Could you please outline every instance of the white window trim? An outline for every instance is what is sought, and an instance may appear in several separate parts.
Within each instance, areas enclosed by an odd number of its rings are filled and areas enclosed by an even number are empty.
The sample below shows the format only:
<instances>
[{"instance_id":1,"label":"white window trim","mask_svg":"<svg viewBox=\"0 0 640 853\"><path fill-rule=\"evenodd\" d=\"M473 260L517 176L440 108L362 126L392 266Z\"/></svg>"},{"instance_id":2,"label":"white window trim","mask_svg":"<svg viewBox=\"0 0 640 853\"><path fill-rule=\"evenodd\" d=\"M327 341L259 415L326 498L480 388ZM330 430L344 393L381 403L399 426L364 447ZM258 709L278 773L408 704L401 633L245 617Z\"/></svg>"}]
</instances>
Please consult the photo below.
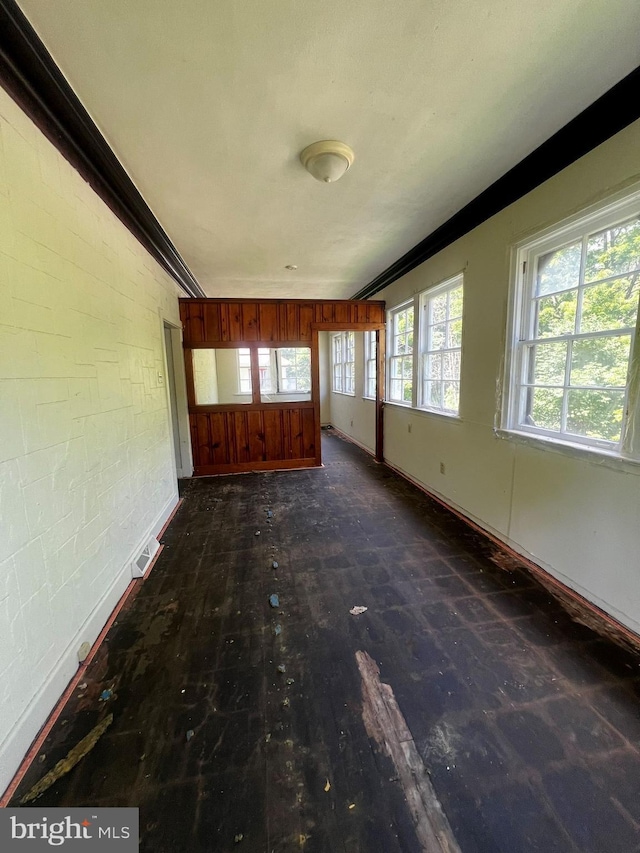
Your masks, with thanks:
<instances>
[{"instance_id":1,"label":"white window trim","mask_svg":"<svg viewBox=\"0 0 640 853\"><path fill-rule=\"evenodd\" d=\"M377 380L377 355L371 356L371 335L375 342L377 332L369 330L363 333L364 339L364 380L363 399L376 400L375 387L373 396L368 393L369 377L369 366L372 361L374 368L373 373L374 387Z\"/></svg>"},{"instance_id":2,"label":"white window trim","mask_svg":"<svg viewBox=\"0 0 640 853\"><path fill-rule=\"evenodd\" d=\"M462 272L423 292L419 296L419 318L418 322L419 328L417 360L417 379L418 387L417 391L418 409L456 419L460 419L460 411L462 367L462 354L463 350L462 341L460 347L444 349L439 352L460 352L461 369L458 381L459 387L458 410L456 411L426 404L423 399L424 379L424 366L425 356L430 352L437 352L427 350L428 321L422 322L430 300L445 292L462 287L463 293L463 319L464 317L464 276ZM464 334L464 318L462 324L462 334Z\"/></svg>"},{"instance_id":3,"label":"white window trim","mask_svg":"<svg viewBox=\"0 0 640 853\"><path fill-rule=\"evenodd\" d=\"M503 378L503 392L498 405L496 433L502 437L512 437L516 440L566 451L573 455L613 462L631 462L634 466L640 462L640 310L631 342L630 366L625 398L628 412L619 444L607 441L564 434L518 423L519 391L517 380L522 368L522 352L521 341L525 340L525 326L529 313L526 306L530 300L534 265L532 261L546 250L557 248L583 236L587 232L596 232L637 215L640 208L640 185L636 184L563 220L514 245L511 252L507 339L507 347Z\"/></svg>"},{"instance_id":4,"label":"white window trim","mask_svg":"<svg viewBox=\"0 0 640 853\"><path fill-rule=\"evenodd\" d=\"M356 397L355 380L355 333L352 331L345 331L332 334L331 339L331 389L332 393L340 394L352 397ZM347 365L353 365L353 386L351 391L344 390L347 376ZM350 333L353 337L353 360L348 360L348 352L347 337ZM340 367L342 389L336 389L335 384L335 368ZM340 340L341 360L337 361L335 358L335 341Z\"/></svg>"},{"instance_id":5,"label":"white window trim","mask_svg":"<svg viewBox=\"0 0 640 853\"><path fill-rule=\"evenodd\" d=\"M283 396L308 396L311 392L311 388L307 391L302 390L290 391L279 389L280 381L280 368L278 352L283 349L287 349L287 347L260 347L261 350L269 349L270 365L270 372L271 376L275 381L277 390L273 391L261 391L261 394L272 397ZM251 352L250 348L240 347L238 350L237 368L238 372L238 388L241 389L241 382L240 351L245 352ZM235 396L247 396L252 394L252 391L245 391L239 390ZM252 375L250 367L250 380L252 383Z\"/></svg>"},{"instance_id":6,"label":"white window trim","mask_svg":"<svg viewBox=\"0 0 640 853\"><path fill-rule=\"evenodd\" d=\"M400 406L404 408L416 408L416 394L417 390L416 375L416 343L419 332L419 312L416 303L418 297L414 296L387 311L387 342L386 401L392 405ZM391 385L392 371L391 366L394 358L398 357L393 355L394 341L394 316L412 307L414 314L413 327L412 372L412 402L391 399Z\"/></svg>"}]
</instances>

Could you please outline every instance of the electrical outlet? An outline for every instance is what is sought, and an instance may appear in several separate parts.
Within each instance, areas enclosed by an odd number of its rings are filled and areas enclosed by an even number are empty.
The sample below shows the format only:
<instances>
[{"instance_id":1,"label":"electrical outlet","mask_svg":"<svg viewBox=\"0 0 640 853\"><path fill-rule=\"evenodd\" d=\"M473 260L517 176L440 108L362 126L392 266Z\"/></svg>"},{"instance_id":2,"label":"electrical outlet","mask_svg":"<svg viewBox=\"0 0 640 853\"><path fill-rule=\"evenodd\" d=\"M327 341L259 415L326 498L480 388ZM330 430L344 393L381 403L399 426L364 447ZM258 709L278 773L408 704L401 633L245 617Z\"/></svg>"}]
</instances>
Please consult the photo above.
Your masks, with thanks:
<instances>
[{"instance_id":1,"label":"electrical outlet","mask_svg":"<svg viewBox=\"0 0 640 853\"><path fill-rule=\"evenodd\" d=\"M445 464L444 462L440 462L440 473L444 475L445 473Z\"/></svg>"}]
</instances>

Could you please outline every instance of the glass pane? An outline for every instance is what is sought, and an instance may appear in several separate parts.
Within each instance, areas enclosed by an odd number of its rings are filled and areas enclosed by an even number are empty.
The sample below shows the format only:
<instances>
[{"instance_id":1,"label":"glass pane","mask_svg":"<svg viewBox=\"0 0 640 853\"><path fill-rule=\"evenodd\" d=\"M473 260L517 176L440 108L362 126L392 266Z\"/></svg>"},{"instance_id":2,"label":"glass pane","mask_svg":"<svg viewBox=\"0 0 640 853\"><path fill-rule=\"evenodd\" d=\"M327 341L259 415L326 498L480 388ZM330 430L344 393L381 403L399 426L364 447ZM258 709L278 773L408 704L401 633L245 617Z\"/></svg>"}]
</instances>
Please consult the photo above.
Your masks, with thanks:
<instances>
[{"instance_id":1,"label":"glass pane","mask_svg":"<svg viewBox=\"0 0 640 853\"><path fill-rule=\"evenodd\" d=\"M403 334L395 339L394 354L397 355L403 355L403 354L411 351L408 345L407 336Z\"/></svg>"},{"instance_id":2,"label":"glass pane","mask_svg":"<svg viewBox=\"0 0 640 853\"><path fill-rule=\"evenodd\" d=\"M427 361L427 365L426 376L430 379L440 379L442 376L442 355L429 355Z\"/></svg>"},{"instance_id":3,"label":"glass pane","mask_svg":"<svg viewBox=\"0 0 640 853\"><path fill-rule=\"evenodd\" d=\"M431 327L430 334L429 349L434 350L443 349L446 345L446 324L441 324Z\"/></svg>"},{"instance_id":4,"label":"glass pane","mask_svg":"<svg viewBox=\"0 0 640 853\"><path fill-rule=\"evenodd\" d=\"M452 321L448 326L448 334L447 347L451 348L460 347L461 345L462 319L458 319Z\"/></svg>"},{"instance_id":5,"label":"glass pane","mask_svg":"<svg viewBox=\"0 0 640 853\"><path fill-rule=\"evenodd\" d=\"M630 335L614 336L574 341L573 348L570 385L620 386L625 387L627 378L631 338Z\"/></svg>"},{"instance_id":6,"label":"glass pane","mask_svg":"<svg viewBox=\"0 0 640 853\"><path fill-rule=\"evenodd\" d=\"M393 358L391 361L391 378L402 378L402 358Z\"/></svg>"},{"instance_id":7,"label":"glass pane","mask_svg":"<svg viewBox=\"0 0 640 853\"><path fill-rule=\"evenodd\" d=\"M410 358L403 358L402 361L402 370L403 378L408 379L412 379L413 369L413 360Z\"/></svg>"},{"instance_id":8,"label":"glass pane","mask_svg":"<svg viewBox=\"0 0 640 853\"><path fill-rule=\"evenodd\" d=\"M403 383L403 394L402 399L404 402L411 403L412 401L412 382L405 380Z\"/></svg>"},{"instance_id":9,"label":"glass pane","mask_svg":"<svg viewBox=\"0 0 640 853\"><path fill-rule=\"evenodd\" d=\"M568 397L567 431L577 435L586 436L615 442L620 439L624 405L624 391L569 390Z\"/></svg>"},{"instance_id":10,"label":"glass pane","mask_svg":"<svg viewBox=\"0 0 640 853\"><path fill-rule=\"evenodd\" d=\"M246 360L247 349L192 349L195 399L197 405L252 403L250 367L241 366Z\"/></svg>"},{"instance_id":11,"label":"glass pane","mask_svg":"<svg viewBox=\"0 0 640 853\"><path fill-rule=\"evenodd\" d=\"M528 382L539 385L564 385L567 353L567 343L560 342L541 344L530 348L530 356L533 360L532 370Z\"/></svg>"},{"instance_id":12,"label":"glass pane","mask_svg":"<svg viewBox=\"0 0 640 853\"><path fill-rule=\"evenodd\" d=\"M446 321L447 301L447 293L429 299L429 304L430 308L429 313L429 323L430 325Z\"/></svg>"},{"instance_id":13,"label":"glass pane","mask_svg":"<svg viewBox=\"0 0 640 853\"><path fill-rule=\"evenodd\" d=\"M635 328L638 309L638 293L639 289L635 280L630 277L626 277L585 288L583 292L583 301L580 331L585 332L611 330L619 328Z\"/></svg>"},{"instance_id":14,"label":"glass pane","mask_svg":"<svg viewBox=\"0 0 640 853\"><path fill-rule=\"evenodd\" d=\"M581 241L572 245L548 253L539 257L537 263L536 295L539 296L553 293L578 286L581 256Z\"/></svg>"},{"instance_id":15,"label":"glass pane","mask_svg":"<svg viewBox=\"0 0 640 853\"><path fill-rule=\"evenodd\" d=\"M577 302L577 290L567 292L539 299L536 304L537 311L534 327L534 336L539 338L560 336L574 333Z\"/></svg>"},{"instance_id":16,"label":"glass pane","mask_svg":"<svg viewBox=\"0 0 640 853\"><path fill-rule=\"evenodd\" d=\"M442 408L442 383L439 381L426 381L425 386L424 405L438 408Z\"/></svg>"},{"instance_id":17,"label":"glass pane","mask_svg":"<svg viewBox=\"0 0 640 853\"><path fill-rule=\"evenodd\" d=\"M447 411L457 412L459 408L459 382L445 382L443 384L443 409Z\"/></svg>"},{"instance_id":18,"label":"glass pane","mask_svg":"<svg viewBox=\"0 0 640 853\"><path fill-rule=\"evenodd\" d=\"M446 379L459 381L460 375L460 352L451 352L443 354L443 378Z\"/></svg>"},{"instance_id":19,"label":"glass pane","mask_svg":"<svg viewBox=\"0 0 640 853\"><path fill-rule=\"evenodd\" d=\"M269 366L260 368L261 390L261 402L299 402L311 400L311 351L309 347L280 347L259 349L261 363ZM334 367L334 390L343 390L341 379L341 366L337 363Z\"/></svg>"},{"instance_id":20,"label":"glass pane","mask_svg":"<svg viewBox=\"0 0 640 853\"><path fill-rule=\"evenodd\" d=\"M390 398L393 400L398 401L402 400L402 381L399 379L391 379L390 384Z\"/></svg>"},{"instance_id":21,"label":"glass pane","mask_svg":"<svg viewBox=\"0 0 640 853\"><path fill-rule=\"evenodd\" d=\"M592 235L588 239L585 269L585 281L592 281L630 272L640 269L640 219L636 218L630 221Z\"/></svg>"},{"instance_id":22,"label":"glass pane","mask_svg":"<svg viewBox=\"0 0 640 853\"><path fill-rule=\"evenodd\" d=\"M524 391L526 398L525 415L524 424L555 431L561 430L563 391L560 389L530 388Z\"/></svg>"},{"instance_id":23,"label":"glass pane","mask_svg":"<svg viewBox=\"0 0 640 853\"><path fill-rule=\"evenodd\" d=\"M462 287L458 287L449 292L449 319L457 318L462 316L463 300L463 292Z\"/></svg>"}]
</instances>

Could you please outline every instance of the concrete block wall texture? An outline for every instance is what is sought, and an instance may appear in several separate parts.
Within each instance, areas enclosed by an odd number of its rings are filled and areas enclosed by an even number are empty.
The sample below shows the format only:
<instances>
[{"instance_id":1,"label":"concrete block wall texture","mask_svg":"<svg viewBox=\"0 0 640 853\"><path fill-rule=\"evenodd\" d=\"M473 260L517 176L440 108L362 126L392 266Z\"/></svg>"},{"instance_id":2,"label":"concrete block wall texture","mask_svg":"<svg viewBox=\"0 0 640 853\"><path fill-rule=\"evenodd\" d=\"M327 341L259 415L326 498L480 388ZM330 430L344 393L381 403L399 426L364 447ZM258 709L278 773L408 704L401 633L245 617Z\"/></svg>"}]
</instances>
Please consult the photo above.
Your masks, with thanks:
<instances>
[{"instance_id":1,"label":"concrete block wall texture","mask_svg":"<svg viewBox=\"0 0 640 853\"><path fill-rule=\"evenodd\" d=\"M390 308L458 273L464 272L464 313L460 416L459 420L388 404L385 408L385 459L636 632L640 634L640 463L609 461L596 455L498 435L495 426L506 345L508 301L512 284L510 266L512 245L640 181L640 122L635 123L375 296ZM445 474L440 473L440 462L445 463Z\"/></svg>"},{"instance_id":2,"label":"concrete block wall texture","mask_svg":"<svg viewBox=\"0 0 640 853\"><path fill-rule=\"evenodd\" d=\"M31 742L77 668L77 650L83 641L92 643L131 579L129 562L160 528L178 500L168 409L162 329L163 319L179 327L178 287L20 109L0 90L0 792L5 789Z\"/></svg>"}]
</instances>

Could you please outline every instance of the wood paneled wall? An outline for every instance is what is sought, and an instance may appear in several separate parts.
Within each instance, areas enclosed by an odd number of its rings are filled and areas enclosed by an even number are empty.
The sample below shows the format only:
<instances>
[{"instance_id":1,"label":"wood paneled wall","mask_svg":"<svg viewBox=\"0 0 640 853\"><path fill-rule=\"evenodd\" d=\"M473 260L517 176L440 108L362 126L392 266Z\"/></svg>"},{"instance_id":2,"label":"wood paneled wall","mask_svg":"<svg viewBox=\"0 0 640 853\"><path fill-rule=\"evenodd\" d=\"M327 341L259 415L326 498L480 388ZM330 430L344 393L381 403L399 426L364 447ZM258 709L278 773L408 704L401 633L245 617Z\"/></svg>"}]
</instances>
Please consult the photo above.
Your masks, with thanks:
<instances>
[{"instance_id":1,"label":"wood paneled wall","mask_svg":"<svg viewBox=\"0 0 640 853\"><path fill-rule=\"evenodd\" d=\"M299 342L311 343L313 327L321 328L322 324L343 324L346 330L352 325L364 323L385 324L384 301L357 301L241 300L181 300L180 306L185 346L193 347L223 343L245 344L251 342L293 344Z\"/></svg>"},{"instance_id":2,"label":"wood paneled wall","mask_svg":"<svg viewBox=\"0 0 640 853\"><path fill-rule=\"evenodd\" d=\"M384 329L385 303L377 301L236 300L180 300L180 305L187 370L190 422L195 475L316 466L321 464L320 438L318 340L317 333L324 329ZM195 348L240 346L252 348L275 345L286 346L310 346L313 396L312 402L288 403L262 403L195 406L190 351Z\"/></svg>"}]
</instances>

